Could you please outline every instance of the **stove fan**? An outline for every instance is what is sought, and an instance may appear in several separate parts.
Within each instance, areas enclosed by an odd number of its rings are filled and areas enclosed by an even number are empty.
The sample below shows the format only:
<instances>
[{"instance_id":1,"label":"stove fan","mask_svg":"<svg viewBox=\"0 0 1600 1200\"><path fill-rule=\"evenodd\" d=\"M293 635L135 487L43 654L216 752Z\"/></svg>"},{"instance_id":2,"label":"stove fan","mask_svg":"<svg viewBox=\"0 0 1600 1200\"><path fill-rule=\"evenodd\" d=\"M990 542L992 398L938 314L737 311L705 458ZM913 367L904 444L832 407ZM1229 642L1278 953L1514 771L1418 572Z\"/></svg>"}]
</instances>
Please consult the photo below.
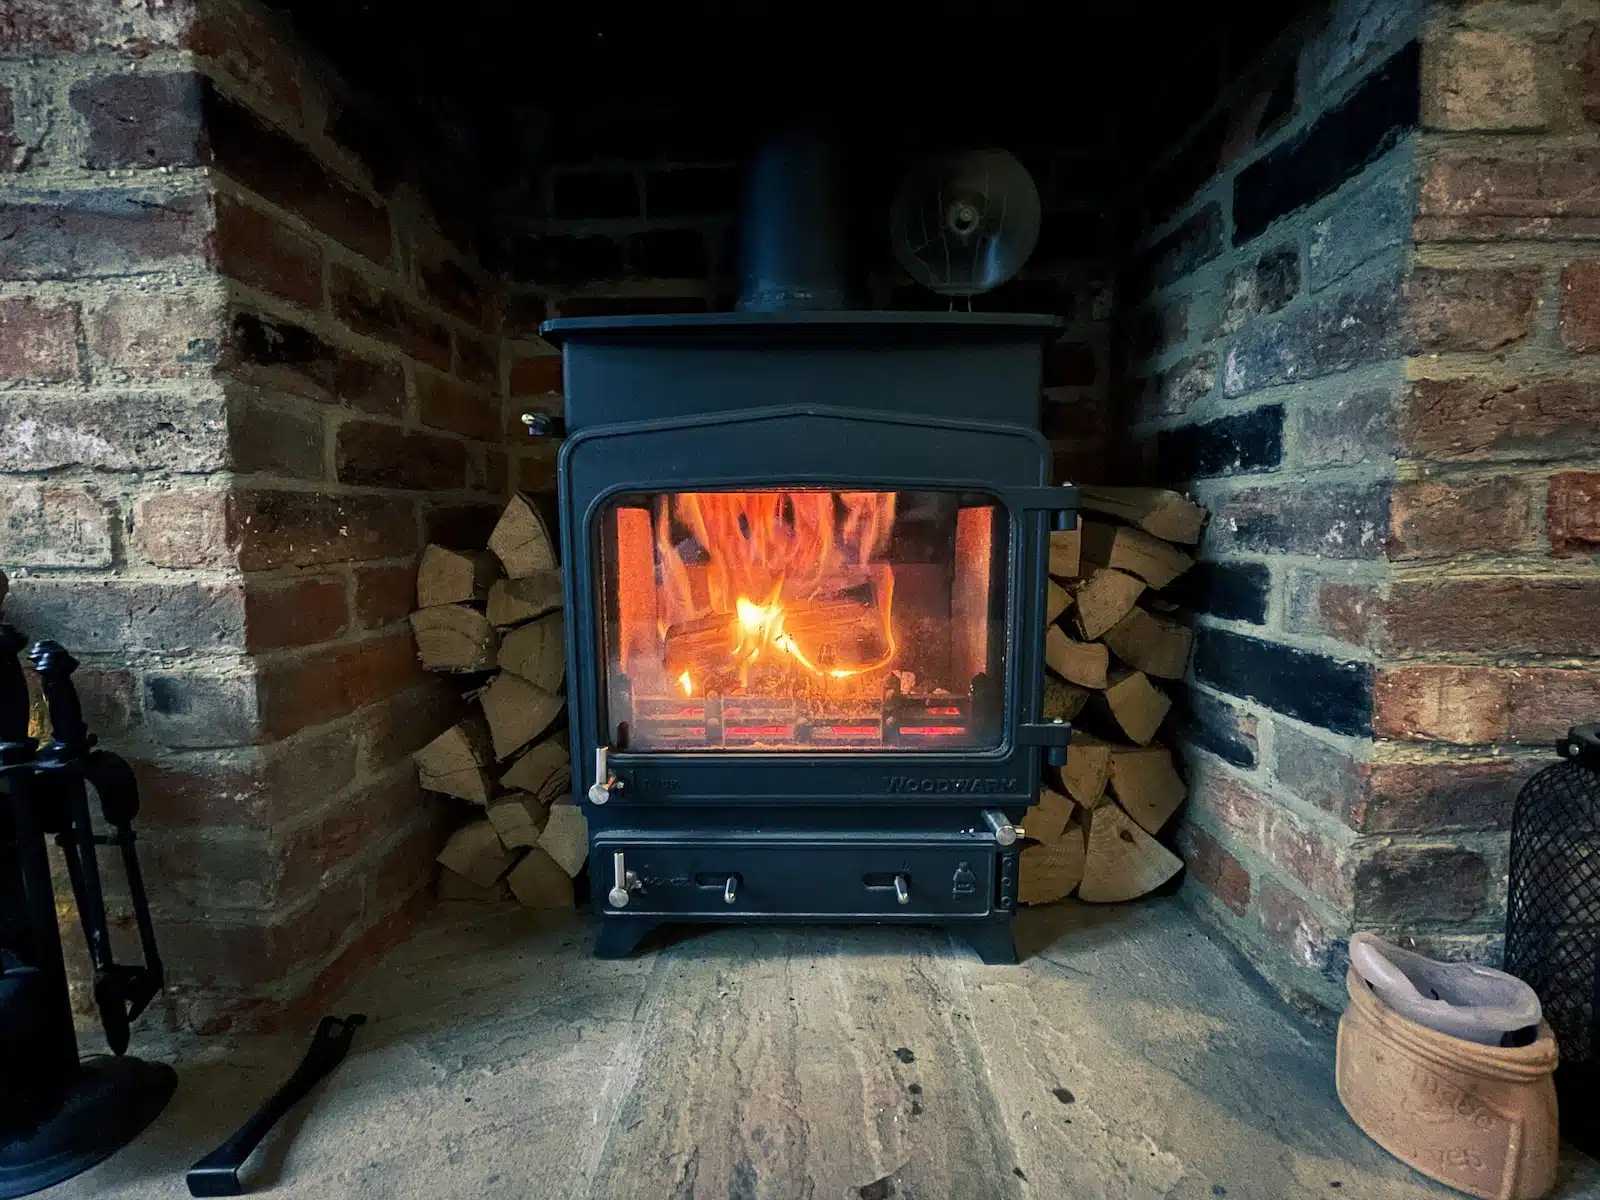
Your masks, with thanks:
<instances>
[{"instance_id":1,"label":"stove fan","mask_svg":"<svg viewBox=\"0 0 1600 1200\"><path fill-rule=\"evenodd\" d=\"M1038 242L1041 220L1041 200L1030 174L1013 155L993 148L929 161L916 168L900 185L891 210L891 239L897 260L916 282L944 296L968 298L991 290L1019 272Z\"/></svg>"}]
</instances>

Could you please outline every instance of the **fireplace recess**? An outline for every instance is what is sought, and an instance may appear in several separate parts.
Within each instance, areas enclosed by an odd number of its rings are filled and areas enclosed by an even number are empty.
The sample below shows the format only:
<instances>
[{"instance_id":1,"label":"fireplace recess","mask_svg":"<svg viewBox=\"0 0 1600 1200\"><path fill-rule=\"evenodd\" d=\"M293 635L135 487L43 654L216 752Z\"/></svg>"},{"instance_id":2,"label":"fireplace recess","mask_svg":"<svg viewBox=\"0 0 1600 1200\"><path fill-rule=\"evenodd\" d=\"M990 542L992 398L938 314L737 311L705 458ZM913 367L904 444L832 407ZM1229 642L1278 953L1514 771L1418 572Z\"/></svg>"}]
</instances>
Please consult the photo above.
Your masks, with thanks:
<instances>
[{"instance_id":1,"label":"fireplace recess","mask_svg":"<svg viewBox=\"0 0 1600 1200\"><path fill-rule=\"evenodd\" d=\"M1042 757L1063 760L1071 729L1040 717L1048 533L1075 521L1076 490L1049 486L1050 449L1037 428L1042 346L1058 332L1056 318L1023 314L790 311L553 320L543 333L564 348L566 416L559 475L575 787L589 817L593 904L602 921L597 954L622 955L662 922L845 921L940 923L963 935L987 961L1014 961L1009 923L1016 898L1019 819L1037 797Z\"/></svg>"}]
</instances>

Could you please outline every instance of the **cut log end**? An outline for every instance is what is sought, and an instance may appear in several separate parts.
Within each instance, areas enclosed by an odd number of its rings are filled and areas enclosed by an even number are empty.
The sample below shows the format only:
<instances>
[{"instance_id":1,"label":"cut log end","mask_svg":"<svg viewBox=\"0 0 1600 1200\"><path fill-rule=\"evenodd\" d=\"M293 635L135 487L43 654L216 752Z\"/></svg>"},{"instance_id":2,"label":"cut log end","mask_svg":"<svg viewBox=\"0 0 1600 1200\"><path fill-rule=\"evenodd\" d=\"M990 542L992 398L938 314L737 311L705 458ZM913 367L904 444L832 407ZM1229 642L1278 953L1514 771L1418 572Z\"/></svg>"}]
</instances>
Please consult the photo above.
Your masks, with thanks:
<instances>
[{"instance_id":1,"label":"cut log end","mask_svg":"<svg viewBox=\"0 0 1600 1200\"><path fill-rule=\"evenodd\" d=\"M1182 862L1135 823L1116 805L1105 805L1091 813L1087 847L1079 898L1090 903L1114 903L1132 900L1147 894L1173 878L1183 866Z\"/></svg>"},{"instance_id":2,"label":"cut log end","mask_svg":"<svg viewBox=\"0 0 1600 1200\"><path fill-rule=\"evenodd\" d=\"M508 577L521 580L541 571L550 571L557 567L554 540L543 517L530 497L520 494L512 499L502 514L489 539L489 549L498 557Z\"/></svg>"}]
</instances>

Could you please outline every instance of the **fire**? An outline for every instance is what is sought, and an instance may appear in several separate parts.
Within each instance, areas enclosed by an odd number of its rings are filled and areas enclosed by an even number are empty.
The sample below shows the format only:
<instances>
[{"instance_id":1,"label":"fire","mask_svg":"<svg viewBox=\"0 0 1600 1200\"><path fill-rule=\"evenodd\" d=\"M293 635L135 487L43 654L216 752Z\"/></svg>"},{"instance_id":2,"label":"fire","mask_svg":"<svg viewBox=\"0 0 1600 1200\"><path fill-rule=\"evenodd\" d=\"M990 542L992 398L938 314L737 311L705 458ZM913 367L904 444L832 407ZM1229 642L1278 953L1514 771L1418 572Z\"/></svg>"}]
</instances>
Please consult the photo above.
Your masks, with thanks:
<instances>
[{"instance_id":1,"label":"fire","mask_svg":"<svg viewBox=\"0 0 1600 1200\"><path fill-rule=\"evenodd\" d=\"M678 681L686 697L693 695L693 688L692 679L690 673L686 670L680 674Z\"/></svg>"}]
</instances>

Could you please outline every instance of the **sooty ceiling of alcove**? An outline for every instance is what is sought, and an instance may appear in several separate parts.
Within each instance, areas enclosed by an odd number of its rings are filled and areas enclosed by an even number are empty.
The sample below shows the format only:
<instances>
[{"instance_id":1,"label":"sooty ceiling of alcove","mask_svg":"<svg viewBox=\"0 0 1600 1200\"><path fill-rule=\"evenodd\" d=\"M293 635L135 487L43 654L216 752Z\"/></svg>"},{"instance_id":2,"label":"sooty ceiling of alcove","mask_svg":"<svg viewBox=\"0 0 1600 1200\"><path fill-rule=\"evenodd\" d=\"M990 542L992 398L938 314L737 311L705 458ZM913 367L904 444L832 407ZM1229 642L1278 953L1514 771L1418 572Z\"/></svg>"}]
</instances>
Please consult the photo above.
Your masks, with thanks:
<instances>
[{"instance_id":1,"label":"sooty ceiling of alcove","mask_svg":"<svg viewBox=\"0 0 1600 1200\"><path fill-rule=\"evenodd\" d=\"M551 165L599 159L682 161L738 158L764 130L798 121L829 123L859 154L898 162L954 146L1001 145L1024 156L1070 150L1082 156L1084 180L1103 183L1195 115L1220 80L1256 56L1304 5L1277 0L1238 0L1225 6L1132 2L1046 5L1020 0L941 0L923 4L778 0L761 6L688 0L669 6L597 0L561 5L509 0L271 0L364 96L371 115L403 132L417 180L455 221L480 230L518 215L538 219L541 174Z\"/></svg>"}]
</instances>

